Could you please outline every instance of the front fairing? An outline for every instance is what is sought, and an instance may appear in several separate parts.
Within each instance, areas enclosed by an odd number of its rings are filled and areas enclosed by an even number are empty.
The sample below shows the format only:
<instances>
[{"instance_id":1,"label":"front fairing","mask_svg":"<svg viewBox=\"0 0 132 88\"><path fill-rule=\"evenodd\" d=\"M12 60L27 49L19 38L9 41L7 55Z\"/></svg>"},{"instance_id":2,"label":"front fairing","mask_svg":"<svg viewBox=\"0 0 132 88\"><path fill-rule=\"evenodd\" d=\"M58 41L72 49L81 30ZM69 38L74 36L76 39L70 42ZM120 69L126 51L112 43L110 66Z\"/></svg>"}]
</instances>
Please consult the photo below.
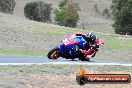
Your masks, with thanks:
<instances>
[{"instance_id":1,"label":"front fairing","mask_svg":"<svg viewBox=\"0 0 132 88\"><path fill-rule=\"evenodd\" d=\"M63 53L67 54L67 58L75 58L77 56L76 53L76 49L75 45L77 45L80 49L84 49L84 44L87 42L82 38L84 37L79 36L75 36L74 34L72 35L68 35L68 38L67 36L63 39L65 40L62 40L60 45L58 45L58 47L60 50L60 54L64 55L62 54L65 54ZM67 41L66 39L67 37ZM66 52L67 53L65 53L65 52Z\"/></svg>"},{"instance_id":2,"label":"front fairing","mask_svg":"<svg viewBox=\"0 0 132 88\"><path fill-rule=\"evenodd\" d=\"M74 39L79 42L76 44L78 45L80 49L84 49L84 44L85 46L86 42L84 38L80 36L78 36Z\"/></svg>"},{"instance_id":3,"label":"front fairing","mask_svg":"<svg viewBox=\"0 0 132 88\"><path fill-rule=\"evenodd\" d=\"M58 48L62 49L65 48L63 49L68 49L72 48L72 45L77 45L80 49L84 49L84 46L86 43L85 39L81 36L77 36L74 34L70 35L68 35L63 38L63 40L61 40L61 42L58 47Z\"/></svg>"}]
</instances>

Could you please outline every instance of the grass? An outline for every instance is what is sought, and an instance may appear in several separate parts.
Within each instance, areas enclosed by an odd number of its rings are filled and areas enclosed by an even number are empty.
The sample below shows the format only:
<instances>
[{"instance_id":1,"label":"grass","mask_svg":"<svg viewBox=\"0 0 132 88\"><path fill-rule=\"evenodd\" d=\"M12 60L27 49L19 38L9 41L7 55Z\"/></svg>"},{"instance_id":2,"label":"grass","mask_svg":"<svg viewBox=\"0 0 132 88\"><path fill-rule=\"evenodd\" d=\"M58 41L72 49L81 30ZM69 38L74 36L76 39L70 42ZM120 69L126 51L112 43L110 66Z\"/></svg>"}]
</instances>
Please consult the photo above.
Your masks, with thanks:
<instances>
[{"instance_id":1,"label":"grass","mask_svg":"<svg viewBox=\"0 0 132 88\"><path fill-rule=\"evenodd\" d=\"M8 49L4 49L0 48L0 54L14 55L16 55L20 56L18 55L23 56L46 56L46 53L42 54L36 53L31 52L33 51L26 51L18 50Z\"/></svg>"},{"instance_id":2,"label":"grass","mask_svg":"<svg viewBox=\"0 0 132 88\"><path fill-rule=\"evenodd\" d=\"M7 70L8 68L8 66L0 66L0 71Z\"/></svg>"},{"instance_id":3,"label":"grass","mask_svg":"<svg viewBox=\"0 0 132 88\"><path fill-rule=\"evenodd\" d=\"M33 21L22 18L16 16L6 15L1 13L0 30L2 34L3 31L3 35L6 31L8 33L8 32L12 34L12 35L15 34L19 35L20 33L24 36L20 36L20 40L21 38L24 39L20 41L22 41L28 39L29 43L27 42L24 44L30 44L27 46L32 46L30 50L28 48L24 47L24 49L18 48L17 49L18 45L15 45L14 42L11 44L7 45L7 47L3 46L0 47L0 54L11 54L16 55L33 56L46 56L49 50L58 45L61 39L66 34L76 32L88 32L85 30L73 28L64 27L56 25L49 24L38 22ZM104 53L100 53L102 54L96 56L95 59L109 61L111 60L116 61L116 62L121 60L127 62L132 61L130 55L126 56L129 58L124 57L124 55L122 59L120 59L121 56L119 55L120 57L114 57L112 52L115 51L131 51L132 49L132 37L130 36L124 37L120 35L114 34L110 34L98 32L95 34L99 35L100 38L105 40L105 44L99 48L101 48L105 53L107 50L107 54ZM41 43L41 40L38 40L39 38L40 37L45 40L41 46L45 45L43 50L40 51L41 47L38 49L33 48L36 47L39 42ZM9 39L15 38L17 37L16 35L11 37L12 36L7 37ZM32 41L38 41L35 43L30 43L30 37ZM9 35L8 34L4 34L6 35L2 36L4 38ZM17 42L20 44L21 46L21 42ZM8 48L9 46L14 46L9 48ZM37 44L34 46L32 45ZM26 36L28 37L23 37ZM35 40L33 39L36 38ZM112 60L111 58L112 56ZM6 18L8 19L5 19ZM109 53L110 52L112 53ZM123 59L124 58L126 59Z\"/></svg>"},{"instance_id":4,"label":"grass","mask_svg":"<svg viewBox=\"0 0 132 88\"><path fill-rule=\"evenodd\" d=\"M77 71L79 67L79 65L54 65L48 64L50 65L46 64L48 65L38 65L22 66L0 66L0 71L8 71L12 70L10 71L21 72L31 72L35 73L36 72L40 72L52 75L66 75L75 74ZM132 67L130 66L131 67L123 66L88 66L84 65L83 67L82 65L83 69L84 69L89 73L90 71L97 72L109 73L114 72L132 72Z\"/></svg>"},{"instance_id":5,"label":"grass","mask_svg":"<svg viewBox=\"0 0 132 88\"><path fill-rule=\"evenodd\" d=\"M125 38L121 39L118 37L110 35L106 35L104 36L99 37L103 39L104 39L106 43L106 45L105 43L102 47L105 49L110 50L132 50L132 37L131 40L127 40L127 38L123 37Z\"/></svg>"}]
</instances>

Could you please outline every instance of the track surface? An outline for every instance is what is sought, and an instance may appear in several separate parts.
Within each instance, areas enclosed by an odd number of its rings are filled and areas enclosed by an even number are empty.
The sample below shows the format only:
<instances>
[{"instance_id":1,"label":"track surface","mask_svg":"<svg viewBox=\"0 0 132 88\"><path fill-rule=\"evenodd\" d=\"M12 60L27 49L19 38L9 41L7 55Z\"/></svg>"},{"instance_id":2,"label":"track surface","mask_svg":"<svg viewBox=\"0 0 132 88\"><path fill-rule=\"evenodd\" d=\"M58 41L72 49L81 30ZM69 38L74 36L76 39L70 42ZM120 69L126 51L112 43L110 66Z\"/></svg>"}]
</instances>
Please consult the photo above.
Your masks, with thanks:
<instances>
[{"instance_id":1,"label":"track surface","mask_svg":"<svg viewBox=\"0 0 132 88\"><path fill-rule=\"evenodd\" d=\"M99 61L90 61L92 62L84 61L80 61L76 59L77 60L72 60L68 59L60 58L56 60L50 60L46 57L38 56L21 56L7 55L0 55L0 65L30 65L35 64L39 65L46 64L76 64L91 65L115 65L128 66L132 66L132 64L130 63L107 63Z\"/></svg>"}]
</instances>

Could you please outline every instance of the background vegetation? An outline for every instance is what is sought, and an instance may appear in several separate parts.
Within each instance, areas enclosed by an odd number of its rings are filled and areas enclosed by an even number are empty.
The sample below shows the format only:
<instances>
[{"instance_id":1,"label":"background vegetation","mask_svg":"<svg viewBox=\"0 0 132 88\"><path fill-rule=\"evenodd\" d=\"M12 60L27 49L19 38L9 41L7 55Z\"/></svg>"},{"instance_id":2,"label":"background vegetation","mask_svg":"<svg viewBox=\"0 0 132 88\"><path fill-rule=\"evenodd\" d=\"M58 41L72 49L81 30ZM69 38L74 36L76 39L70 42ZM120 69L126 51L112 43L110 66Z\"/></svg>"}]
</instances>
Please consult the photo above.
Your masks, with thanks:
<instances>
[{"instance_id":1,"label":"background vegetation","mask_svg":"<svg viewBox=\"0 0 132 88\"><path fill-rule=\"evenodd\" d=\"M113 13L115 21L113 25L114 29L115 27L115 32L121 34L127 34L125 33L130 34L132 34L132 18L131 20L132 16L132 0L113 0L114 5L113 6Z\"/></svg>"},{"instance_id":2,"label":"background vegetation","mask_svg":"<svg viewBox=\"0 0 132 88\"><path fill-rule=\"evenodd\" d=\"M0 11L4 13L14 14L13 13L15 7L15 3L16 4L14 0L0 0Z\"/></svg>"},{"instance_id":3,"label":"background vegetation","mask_svg":"<svg viewBox=\"0 0 132 88\"><path fill-rule=\"evenodd\" d=\"M51 8L52 5L51 4L47 4L41 1L35 1L37 2L33 2L26 4L26 6L24 8L24 13L26 18L37 21L42 22L51 22L51 14L52 6Z\"/></svg>"},{"instance_id":4,"label":"background vegetation","mask_svg":"<svg viewBox=\"0 0 132 88\"><path fill-rule=\"evenodd\" d=\"M57 10L56 8L54 12L55 16L55 22L59 25L69 27L73 27L74 29L77 25L78 19L79 21L79 16L78 11L80 10L79 5L71 0L63 0L65 1L61 1L59 5L59 7Z\"/></svg>"},{"instance_id":5,"label":"background vegetation","mask_svg":"<svg viewBox=\"0 0 132 88\"><path fill-rule=\"evenodd\" d=\"M21 16L25 5L30 2L36 1L38 0L32 0L28 1L24 0L23 1L19 0L16 0L16 7L13 15L9 15L1 13L0 14L0 20L1 18L0 25L0 52L2 54L25 55L34 56L46 56L49 50L58 45L65 34L71 33L79 31L82 32L95 31L95 32L98 36L106 41L106 43L101 47L99 52L94 59L97 61L104 61L119 62L117 61L124 62L131 62L131 56L132 44L131 40L132 40L131 36L127 36L114 34L114 30L111 25L114 22L110 19L106 19L102 18L102 12L107 8L106 12L112 13L111 12L109 4L110 5L111 4L109 0L105 0L106 5L103 1L96 1L94 2L89 0L89 1L77 1L81 10L78 10L79 18L80 18L77 23L77 27L82 28L82 23L85 30L80 29L76 28L71 28L55 25L32 21L24 18L24 16ZM63 7L58 7L60 1L48 0L50 1L42 0L48 4L53 4L53 9L51 12L52 14L51 19L53 19L53 14L54 8L55 8L59 9ZM95 13L94 7L100 11L101 16L97 15L92 15L91 17L92 11L90 10L92 7L93 12ZM87 2L87 6L85 3ZM64 6L66 7L65 3ZM21 14L19 12L20 10Z\"/></svg>"}]
</instances>

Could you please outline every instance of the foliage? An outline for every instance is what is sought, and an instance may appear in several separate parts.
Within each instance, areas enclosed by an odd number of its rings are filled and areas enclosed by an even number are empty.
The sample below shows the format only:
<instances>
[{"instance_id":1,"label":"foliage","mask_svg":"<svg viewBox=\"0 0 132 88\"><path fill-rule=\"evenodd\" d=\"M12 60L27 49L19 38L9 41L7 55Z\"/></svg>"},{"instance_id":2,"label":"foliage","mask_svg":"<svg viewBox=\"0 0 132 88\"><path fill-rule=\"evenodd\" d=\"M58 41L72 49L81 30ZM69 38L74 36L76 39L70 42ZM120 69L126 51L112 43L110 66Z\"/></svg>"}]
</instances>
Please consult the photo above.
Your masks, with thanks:
<instances>
[{"instance_id":1,"label":"foliage","mask_svg":"<svg viewBox=\"0 0 132 88\"><path fill-rule=\"evenodd\" d=\"M59 7L62 8L68 3L68 0L64 0L59 3Z\"/></svg>"},{"instance_id":2,"label":"foliage","mask_svg":"<svg viewBox=\"0 0 132 88\"><path fill-rule=\"evenodd\" d=\"M62 1L60 5L59 3L60 8L59 9L55 9L54 11L55 17L55 22L59 25L69 27L73 27L73 28L77 26L77 21L79 20L79 16L78 11L80 10L79 5L71 0L64 0L63 3Z\"/></svg>"},{"instance_id":3,"label":"foliage","mask_svg":"<svg viewBox=\"0 0 132 88\"><path fill-rule=\"evenodd\" d=\"M14 14L13 13L15 7L15 3L16 4L14 0L0 0L0 11L4 13Z\"/></svg>"},{"instance_id":4,"label":"foliage","mask_svg":"<svg viewBox=\"0 0 132 88\"><path fill-rule=\"evenodd\" d=\"M54 12L56 16L55 15L55 20L58 25L64 26L65 24L65 20L64 19L66 16L66 8L64 6L63 8L57 9L54 10Z\"/></svg>"},{"instance_id":5,"label":"foliage","mask_svg":"<svg viewBox=\"0 0 132 88\"><path fill-rule=\"evenodd\" d=\"M132 34L132 0L114 0L114 6L113 10L115 22L114 21L113 27L115 28L115 32L121 34L126 34L127 33Z\"/></svg>"},{"instance_id":6,"label":"foliage","mask_svg":"<svg viewBox=\"0 0 132 88\"><path fill-rule=\"evenodd\" d=\"M47 4L41 1L35 1L37 2L33 2L26 4L25 8L24 6L24 11L25 17L26 17L31 20L33 20L41 22L51 22L51 15L50 17L52 8L51 6L53 6L51 4Z\"/></svg>"}]
</instances>

